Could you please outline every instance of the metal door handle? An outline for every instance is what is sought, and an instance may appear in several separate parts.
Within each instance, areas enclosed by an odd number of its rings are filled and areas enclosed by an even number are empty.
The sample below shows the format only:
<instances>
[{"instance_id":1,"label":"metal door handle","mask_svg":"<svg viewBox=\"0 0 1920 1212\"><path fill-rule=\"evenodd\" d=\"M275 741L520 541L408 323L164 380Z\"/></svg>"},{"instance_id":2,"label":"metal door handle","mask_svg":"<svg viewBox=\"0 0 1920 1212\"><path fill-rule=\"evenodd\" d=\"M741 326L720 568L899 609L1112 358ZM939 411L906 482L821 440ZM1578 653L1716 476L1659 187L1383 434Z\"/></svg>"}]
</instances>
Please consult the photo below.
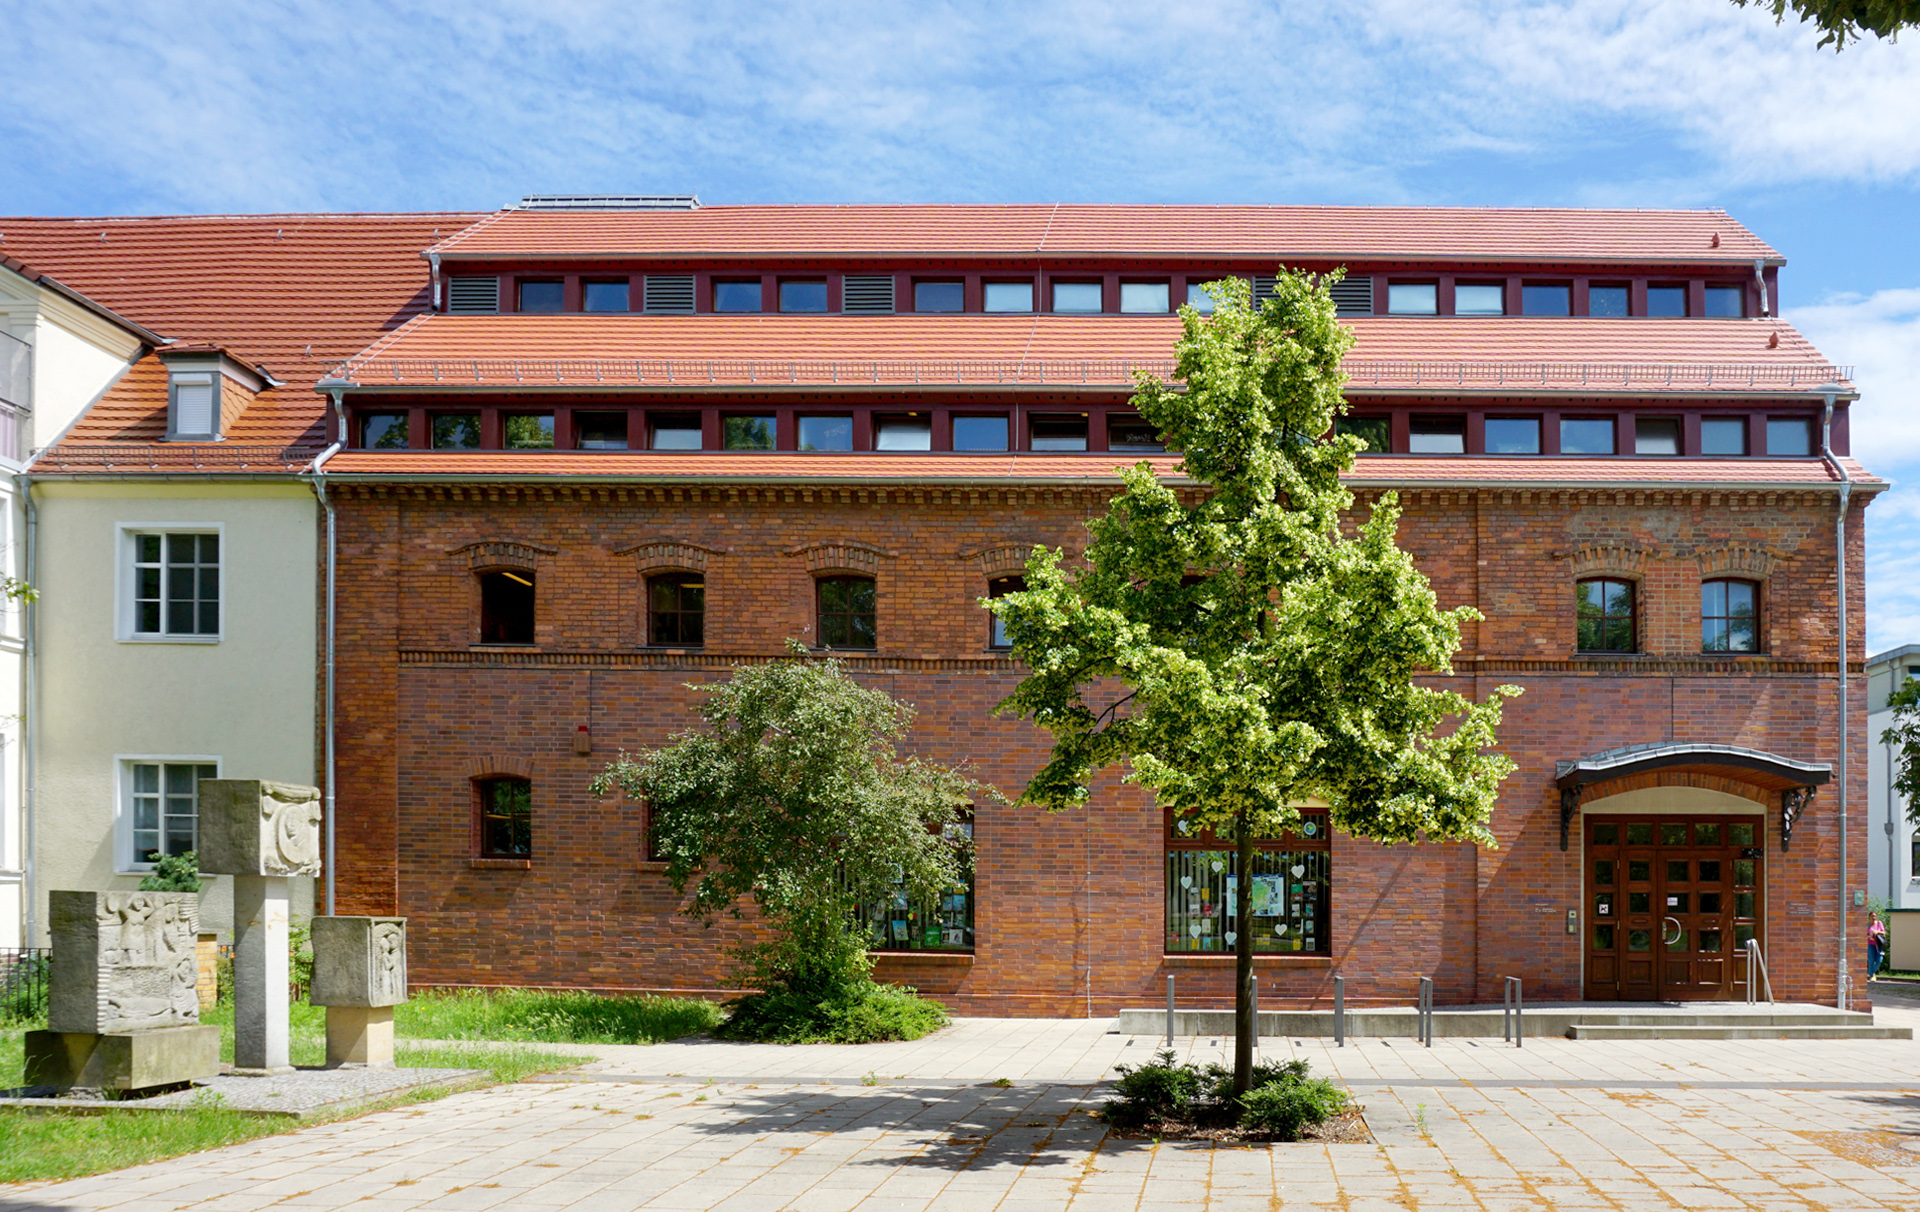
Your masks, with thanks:
<instances>
[{"instance_id":1,"label":"metal door handle","mask_svg":"<svg viewBox=\"0 0 1920 1212\"><path fill-rule=\"evenodd\" d=\"M1663 922L1672 923L1673 933L1671 937L1663 936L1663 945L1670 946L1679 941L1684 934L1684 929L1681 923L1675 918L1671 916L1663 917Z\"/></svg>"}]
</instances>

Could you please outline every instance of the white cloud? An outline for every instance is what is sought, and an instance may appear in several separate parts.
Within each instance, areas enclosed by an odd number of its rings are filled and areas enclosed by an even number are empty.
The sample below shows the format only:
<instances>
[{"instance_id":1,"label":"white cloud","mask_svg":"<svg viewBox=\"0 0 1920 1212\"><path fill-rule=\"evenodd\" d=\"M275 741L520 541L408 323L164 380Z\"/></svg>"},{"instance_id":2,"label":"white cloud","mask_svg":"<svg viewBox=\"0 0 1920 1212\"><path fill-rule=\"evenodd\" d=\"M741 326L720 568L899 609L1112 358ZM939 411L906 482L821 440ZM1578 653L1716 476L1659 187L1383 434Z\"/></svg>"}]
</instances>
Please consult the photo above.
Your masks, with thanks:
<instances>
[{"instance_id":1,"label":"white cloud","mask_svg":"<svg viewBox=\"0 0 1920 1212\"><path fill-rule=\"evenodd\" d=\"M1870 471L1896 483L1867 510L1868 536L1867 605L1870 652L1920 641L1920 511L1920 287L1880 291L1868 296L1834 295L1814 305L1787 309L1784 315L1839 364L1853 364L1861 398L1853 405L1849 428L1853 453Z\"/></svg>"}]
</instances>

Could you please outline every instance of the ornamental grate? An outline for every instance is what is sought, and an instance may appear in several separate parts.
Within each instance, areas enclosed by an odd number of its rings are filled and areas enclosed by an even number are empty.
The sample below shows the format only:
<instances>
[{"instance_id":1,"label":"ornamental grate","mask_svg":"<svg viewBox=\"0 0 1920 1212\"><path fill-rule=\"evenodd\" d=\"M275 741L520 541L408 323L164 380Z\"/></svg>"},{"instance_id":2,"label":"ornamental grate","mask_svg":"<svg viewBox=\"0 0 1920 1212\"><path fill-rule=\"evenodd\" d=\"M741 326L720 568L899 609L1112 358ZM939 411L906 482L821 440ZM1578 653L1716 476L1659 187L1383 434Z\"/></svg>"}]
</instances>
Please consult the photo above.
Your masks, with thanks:
<instances>
[{"instance_id":1,"label":"ornamental grate","mask_svg":"<svg viewBox=\"0 0 1920 1212\"><path fill-rule=\"evenodd\" d=\"M454 313L489 314L499 312L499 279L493 276L479 277L454 277L449 280L449 311Z\"/></svg>"},{"instance_id":2,"label":"ornamental grate","mask_svg":"<svg viewBox=\"0 0 1920 1212\"><path fill-rule=\"evenodd\" d=\"M650 314L689 314L695 311L694 280L693 275L648 275L644 278L643 293L643 311Z\"/></svg>"},{"instance_id":3,"label":"ornamental grate","mask_svg":"<svg viewBox=\"0 0 1920 1212\"><path fill-rule=\"evenodd\" d=\"M843 312L853 314L892 314L895 310L895 278L891 275L848 275L843 280Z\"/></svg>"}]
</instances>

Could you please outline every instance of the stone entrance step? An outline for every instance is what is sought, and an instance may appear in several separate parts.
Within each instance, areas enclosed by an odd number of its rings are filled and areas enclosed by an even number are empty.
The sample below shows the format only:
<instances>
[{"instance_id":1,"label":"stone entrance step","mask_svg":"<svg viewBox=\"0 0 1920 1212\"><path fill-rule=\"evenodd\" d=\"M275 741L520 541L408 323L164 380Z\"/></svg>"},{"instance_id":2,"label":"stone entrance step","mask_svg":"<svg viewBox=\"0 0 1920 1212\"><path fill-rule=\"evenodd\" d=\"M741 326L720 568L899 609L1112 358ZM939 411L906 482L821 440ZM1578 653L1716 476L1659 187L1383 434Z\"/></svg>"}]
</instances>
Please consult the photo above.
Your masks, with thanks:
<instances>
[{"instance_id":1,"label":"stone entrance step","mask_svg":"<svg viewBox=\"0 0 1920 1212\"><path fill-rule=\"evenodd\" d=\"M1750 1039L1912 1039L1912 1028L1873 1025L1747 1024L1667 1024L1573 1024L1567 1031L1567 1038L1602 1040L1661 1039L1723 1040Z\"/></svg>"},{"instance_id":2,"label":"stone entrance step","mask_svg":"<svg viewBox=\"0 0 1920 1212\"><path fill-rule=\"evenodd\" d=\"M1872 1015L1807 1004L1756 1005L1709 1003L1678 1005L1549 1003L1525 1008L1522 1021L1525 1036L1597 1039L1828 1038L1912 1038L1911 1029L1876 1026ZM1451 1038L1502 1038L1505 1026L1499 1006L1437 1007L1433 1015L1433 1035ZM1405 1038L1417 1035L1418 1012L1412 1007L1378 1007L1348 1010L1346 1032L1352 1038ZM1331 1037L1334 1033L1334 1014L1329 1010L1263 1010L1259 1016L1259 1035L1267 1037ZM1234 1029L1232 1009L1176 1009L1173 1033L1177 1036L1232 1036ZM1115 1032L1138 1036L1160 1036L1166 1033L1166 1010L1128 1009L1116 1016Z\"/></svg>"}]
</instances>

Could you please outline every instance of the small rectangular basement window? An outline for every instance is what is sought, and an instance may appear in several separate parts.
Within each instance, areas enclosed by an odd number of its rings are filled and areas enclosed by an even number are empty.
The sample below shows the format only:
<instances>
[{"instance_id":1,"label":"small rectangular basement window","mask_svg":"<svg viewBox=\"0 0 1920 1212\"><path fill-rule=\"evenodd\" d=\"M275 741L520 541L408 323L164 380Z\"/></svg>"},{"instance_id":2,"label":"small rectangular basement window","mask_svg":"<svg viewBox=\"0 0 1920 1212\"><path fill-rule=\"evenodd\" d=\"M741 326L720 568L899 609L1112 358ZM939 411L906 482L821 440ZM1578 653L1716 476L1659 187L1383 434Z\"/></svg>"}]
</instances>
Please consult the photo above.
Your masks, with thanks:
<instances>
[{"instance_id":1,"label":"small rectangular basement window","mask_svg":"<svg viewBox=\"0 0 1920 1212\"><path fill-rule=\"evenodd\" d=\"M1056 313L1079 314L1099 314L1103 311L1102 285L1097 282L1055 282L1052 291L1052 310Z\"/></svg>"},{"instance_id":2,"label":"small rectangular basement window","mask_svg":"<svg viewBox=\"0 0 1920 1212\"><path fill-rule=\"evenodd\" d=\"M723 445L726 450L769 451L774 450L776 445L777 417L768 415L728 416L723 419Z\"/></svg>"},{"instance_id":3,"label":"small rectangular basement window","mask_svg":"<svg viewBox=\"0 0 1920 1212\"><path fill-rule=\"evenodd\" d=\"M758 279L748 280L720 280L713 283L713 310L718 313L756 313L762 310L762 284Z\"/></svg>"},{"instance_id":4,"label":"small rectangular basement window","mask_svg":"<svg viewBox=\"0 0 1920 1212\"><path fill-rule=\"evenodd\" d=\"M1412 416L1409 430L1409 452L1416 454L1465 454L1466 420L1464 416L1444 416Z\"/></svg>"},{"instance_id":5,"label":"small rectangular basement window","mask_svg":"<svg viewBox=\"0 0 1920 1212\"><path fill-rule=\"evenodd\" d=\"M1626 285L1593 285L1588 289L1588 314L1593 317L1622 318L1629 316L1629 291Z\"/></svg>"},{"instance_id":6,"label":"small rectangular basement window","mask_svg":"<svg viewBox=\"0 0 1920 1212\"><path fill-rule=\"evenodd\" d=\"M583 310L587 312L612 313L624 313L630 310L630 287L627 279L591 281L583 283Z\"/></svg>"},{"instance_id":7,"label":"small rectangular basement window","mask_svg":"<svg viewBox=\"0 0 1920 1212\"><path fill-rule=\"evenodd\" d=\"M365 449L407 449L410 443L408 417L404 412L362 414L360 418L360 446Z\"/></svg>"},{"instance_id":8,"label":"small rectangular basement window","mask_svg":"<svg viewBox=\"0 0 1920 1212\"><path fill-rule=\"evenodd\" d=\"M1088 424L1085 415L1065 416L1033 416L1030 420L1030 448L1035 451L1083 451L1087 450Z\"/></svg>"},{"instance_id":9,"label":"small rectangular basement window","mask_svg":"<svg viewBox=\"0 0 1920 1212\"><path fill-rule=\"evenodd\" d=\"M957 416L952 418L952 449L963 452L989 452L1008 450L1008 418L1004 415L989 416Z\"/></svg>"},{"instance_id":10,"label":"small rectangular basement window","mask_svg":"<svg viewBox=\"0 0 1920 1212\"><path fill-rule=\"evenodd\" d=\"M1160 433L1151 423L1138 416L1109 416L1108 421L1108 450L1147 453L1160 452L1165 449Z\"/></svg>"},{"instance_id":11,"label":"small rectangular basement window","mask_svg":"<svg viewBox=\"0 0 1920 1212\"><path fill-rule=\"evenodd\" d=\"M1520 417L1516 418L1487 418L1484 423L1484 449L1487 454L1502 455L1538 455L1541 450L1541 422L1539 417Z\"/></svg>"},{"instance_id":12,"label":"small rectangular basement window","mask_svg":"<svg viewBox=\"0 0 1920 1212\"><path fill-rule=\"evenodd\" d=\"M583 450L623 450L628 448L628 415L624 412L607 413L574 413L574 423L576 448Z\"/></svg>"},{"instance_id":13,"label":"small rectangular basement window","mask_svg":"<svg viewBox=\"0 0 1920 1212\"><path fill-rule=\"evenodd\" d=\"M798 418L798 449L802 451L831 452L852 450L852 417L847 415L829 415L825 416L805 416Z\"/></svg>"},{"instance_id":14,"label":"small rectangular basement window","mask_svg":"<svg viewBox=\"0 0 1920 1212\"><path fill-rule=\"evenodd\" d=\"M431 437L433 449L479 449L481 445L480 413L441 413L431 418Z\"/></svg>"},{"instance_id":15,"label":"small rectangular basement window","mask_svg":"<svg viewBox=\"0 0 1920 1212\"><path fill-rule=\"evenodd\" d=\"M1635 423L1636 427L1635 454L1642 456L1678 456L1681 452L1681 422L1676 418L1638 418Z\"/></svg>"},{"instance_id":16,"label":"small rectangular basement window","mask_svg":"<svg viewBox=\"0 0 1920 1212\"><path fill-rule=\"evenodd\" d=\"M697 414L656 414L649 417L650 435L649 448L655 450L698 450L702 448L701 417Z\"/></svg>"},{"instance_id":17,"label":"small rectangular basement window","mask_svg":"<svg viewBox=\"0 0 1920 1212\"><path fill-rule=\"evenodd\" d=\"M1563 418L1560 423L1560 446L1562 455L1612 455L1616 453L1616 436L1614 419L1609 418Z\"/></svg>"},{"instance_id":18,"label":"small rectangular basement window","mask_svg":"<svg viewBox=\"0 0 1920 1212\"><path fill-rule=\"evenodd\" d=\"M1461 316L1498 316L1505 315L1504 286L1497 283L1462 283L1455 286L1454 314Z\"/></svg>"},{"instance_id":19,"label":"small rectangular basement window","mask_svg":"<svg viewBox=\"0 0 1920 1212\"><path fill-rule=\"evenodd\" d=\"M1647 313L1648 317L1665 318L1685 317L1687 313L1686 302L1686 287L1677 285L1648 286L1647 295Z\"/></svg>"},{"instance_id":20,"label":"small rectangular basement window","mask_svg":"<svg viewBox=\"0 0 1920 1212\"><path fill-rule=\"evenodd\" d=\"M1216 307L1216 302L1211 294L1206 291L1203 283L1190 281L1187 287L1187 305L1203 315L1212 314Z\"/></svg>"},{"instance_id":21,"label":"small rectangular basement window","mask_svg":"<svg viewBox=\"0 0 1920 1212\"><path fill-rule=\"evenodd\" d=\"M1730 318L1743 318L1745 313L1745 287L1710 285L1705 288L1705 313L1707 317Z\"/></svg>"},{"instance_id":22,"label":"small rectangular basement window","mask_svg":"<svg viewBox=\"0 0 1920 1212\"><path fill-rule=\"evenodd\" d=\"M1528 283L1522 285L1522 314L1526 316L1541 316L1562 317L1571 315L1571 286L1566 284L1538 284Z\"/></svg>"},{"instance_id":23,"label":"small rectangular basement window","mask_svg":"<svg viewBox=\"0 0 1920 1212\"><path fill-rule=\"evenodd\" d=\"M823 313L827 312L827 283L822 280L784 280L779 283L779 308L782 313Z\"/></svg>"},{"instance_id":24,"label":"small rectangular basement window","mask_svg":"<svg viewBox=\"0 0 1920 1212\"><path fill-rule=\"evenodd\" d=\"M1433 283L1388 283L1388 312L1392 315L1433 315L1437 313L1437 285ZM1458 288L1456 288L1456 312L1458 312Z\"/></svg>"},{"instance_id":25,"label":"small rectangular basement window","mask_svg":"<svg viewBox=\"0 0 1920 1212\"><path fill-rule=\"evenodd\" d=\"M1743 456L1747 455L1748 421L1743 417L1708 417L1701 420L1701 454L1708 456Z\"/></svg>"},{"instance_id":26,"label":"small rectangular basement window","mask_svg":"<svg viewBox=\"0 0 1920 1212\"><path fill-rule=\"evenodd\" d=\"M550 413L535 414L509 414L503 418L503 434L507 449L552 449L554 445L554 416Z\"/></svg>"},{"instance_id":27,"label":"small rectangular basement window","mask_svg":"<svg viewBox=\"0 0 1920 1212\"><path fill-rule=\"evenodd\" d=\"M1121 313L1126 314L1166 314L1169 310L1169 284L1162 282L1122 282L1121 287Z\"/></svg>"},{"instance_id":28,"label":"small rectangular basement window","mask_svg":"<svg viewBox=\"0 0 1920 1212\"><path fill-rule=\"evenodd\" d=\"M914 311L926 313L957 313L964 311L964 283L957 281L916 281L914 285Z\"/></svg>"},{"instance_id":29,"label":"small rectangular basement window","mask_svg":"<svg viewBox=\"0 0 1920 1212\"><path fill-rule=\"evenodd\" d=\"M924 414L909 414L904 416L883 416L876 418L875 450L883 451L927 451L931 449L931 419Z\"/></svg>"},{"instance_id":30,"label":"small rectangular basement window","mask_svg":"<svg viewBox=\"0 0 1920 1212\"><path fill-rule=\"evenodd\" d=\"M1033 283L1029 282L989 282L985 284L984 310L989 313L1029 313L1033 311Z\"/></svg>"},{"instance_id":31,"label":"small rectangular basement window","mask_svg":"<svg viewBox=\"0 0 1920 1212\"><path fill-rule=\"evenodd\" d=\"M1391 418L1375 416L1344 416L1336 418L1333 431L1337 435L1352 435L1360 438L1368 444L1361 454L1383 454L1391 452Z\"/></svg>"},{"instance_id":32,"label":"small rectangular basement window","mask_svg":"<svg viewBox=\"0 0 1920 1212\"><path fill-rule=\"evenodd\" d=\"M523 313L557 313L564 309L564 283L557 280L527 280L519 282L518 310Z\"/></svg>"},{"instance_id":33,"label":"small rectangular basement window","mask_svg":"<svg viewBox=\"0 0 1920 1212\"><path fill-rule=\"evenodd\" d=\"M1805 457L1814 453L1812 422L1806 419L1769 417L1767 423L1767 452L1770 457Z\"/></svg>"}]
</instances>

